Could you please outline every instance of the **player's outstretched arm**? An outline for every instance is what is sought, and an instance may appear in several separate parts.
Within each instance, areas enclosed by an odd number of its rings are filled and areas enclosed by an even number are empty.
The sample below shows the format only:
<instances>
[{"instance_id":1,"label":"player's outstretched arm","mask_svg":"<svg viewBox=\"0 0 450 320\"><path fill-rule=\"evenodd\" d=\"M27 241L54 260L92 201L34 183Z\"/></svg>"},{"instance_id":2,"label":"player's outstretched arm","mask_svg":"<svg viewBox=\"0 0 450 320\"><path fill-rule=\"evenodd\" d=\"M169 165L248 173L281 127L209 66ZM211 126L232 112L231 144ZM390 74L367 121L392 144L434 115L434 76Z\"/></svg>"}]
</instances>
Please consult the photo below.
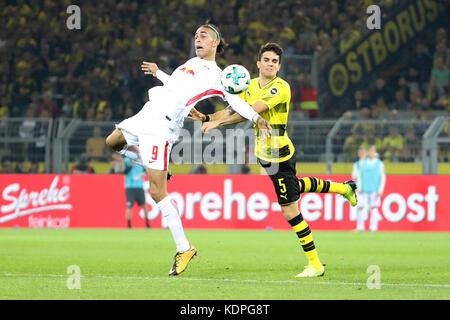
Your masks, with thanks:
<instances>
[{"instance_id":1,"label":"player's outstretched arm","mask_svg":"<svg viewBox=\"0 0 450 320\"><path fill-rule=\"evenodd\" d=\"M204 122L215 121L220 119L224 119L228 116L234 114L235 114L235 112L231 107L230 105L222 110L219 111L212 114L210 114L206 115L200 112L195 108L192 108L189 114L188 118L193 120L196 121L200 121ZM241 117L242 121L247 120L245 118Z\"/></svg>"},{"instance_id":2,"label":"player's outstretched arm","mask_svg":"<svg viewBox=\"0 0 450 320\"><path fill-rule=\"evenodd\" d=\"M211 115L209 115L210 117L209 121L204 122L202 126L202 132L205 133L220 126L238 123L247 120L238 113L234 111L230 106L225 109ZM264 103L260 101L256 101L252 106L253 110L257 112L255 114L251 120L256 123L261 131L263 137L267 137L271 135L271 127L269 123L258 114L268 109L268 106Z\"/></svg>"},{"instance_id":3,"label":"player's outstretched arm","mask_svg":"<svg viewBox=\"0 0 450 320\"><path fill-rule=\"evenodd\" d=\"M144 73L148 75L149 74L155 77L156 77L156 73L159 69L157 65L154 63L144 61L141 65L141 69Z\"/></svg>"},{"instance_id":4,"label":"player's outstretched arm","mask_svg":"<svg viewBox=\"0 0 450 320\"><path fill-rule=\"evenodd\" d=\"M141 69L144 73L145 74L149 74L155 77L156 77L160 80L165 84L170 77L170 76L158 68L158 66L154 63L144 61L141 65Z\"/></svg>"}]
</instances>

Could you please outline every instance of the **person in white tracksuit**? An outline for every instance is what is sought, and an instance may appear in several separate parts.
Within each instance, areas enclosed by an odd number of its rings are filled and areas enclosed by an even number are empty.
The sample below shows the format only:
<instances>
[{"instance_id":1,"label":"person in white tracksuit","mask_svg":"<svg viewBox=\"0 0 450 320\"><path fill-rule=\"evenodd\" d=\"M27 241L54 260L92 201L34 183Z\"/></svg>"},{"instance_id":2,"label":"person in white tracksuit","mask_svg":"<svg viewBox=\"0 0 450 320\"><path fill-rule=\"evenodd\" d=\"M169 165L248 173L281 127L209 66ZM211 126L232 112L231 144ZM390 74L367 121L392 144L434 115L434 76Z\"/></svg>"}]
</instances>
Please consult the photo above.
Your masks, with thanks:
<instances>
[{"instance_id":1,"label":"person in white tracksuit","mask_svg":"<svg viewBox=\"0 0 450 320\"><path fill-rule=\"evenodd\" d=\"M144 74L149 74L158 78L163 82L163 86L156 86L149 90L149 100L136 115L124 120L116 125L116 129L107 137L106 142L111 149L133 160L147 168L151 196L162 213L165 223L170 230L175 241L177 252L169 275L177 275L184 271L192 258L197 253L197 249L187 240L176 205L167 194L167 180L168 166L171 148L177 139L185 118L189 116L192 109L199 101L212 97L220 97L228 102L234 110L247 119L255 122L268 137L272 131L269 123L265 120L237 95L233 95L225 91L220 82L221 69L217 65L215 61L216 53L221 53L226 46L218 28L211 24L204 24L195 31L195 48L196 56L177 68L171 75L164 73L155 63L143 62L141 68Z\"/></svg>"},{"instance_id":2,"label":"person in white tracksuit","mask_svg":"<svg viewBox=\"0 0 450 320\"><path fill-rule=\"evenodd\" d=\"M355 182L357 186L356 192L359 199L361 198L361 168L363 160L367 157L367 148L362 144L358 149L358 160L353 164L352 171L352 177ZM357 214L356 218L357 224L356 230L363 231L364 229L365 212L361 201L358 201L356 209L357 209Z\"/></svg>"},{"instance_id":3,"label":"person in white tracksuit","mask_svg":"<svg viewBox=\"0 0 450 320\"><path fill-rule=\"evenodd\" d=\"M359 201L357 211L357 231L365 231L365 223L366 217L370 216L369 231L378 231L378 223L381 219L381 215L378 211L378 207L380 206L382 194L383 194L386 181L385 171L383 162L377 157L376 146L370 146L367 151L367 157L361 160L361 158L354 166L354 173L357 177L358 181L358 187L361 191L359 195Z\"/></svg>"}]
</instances>

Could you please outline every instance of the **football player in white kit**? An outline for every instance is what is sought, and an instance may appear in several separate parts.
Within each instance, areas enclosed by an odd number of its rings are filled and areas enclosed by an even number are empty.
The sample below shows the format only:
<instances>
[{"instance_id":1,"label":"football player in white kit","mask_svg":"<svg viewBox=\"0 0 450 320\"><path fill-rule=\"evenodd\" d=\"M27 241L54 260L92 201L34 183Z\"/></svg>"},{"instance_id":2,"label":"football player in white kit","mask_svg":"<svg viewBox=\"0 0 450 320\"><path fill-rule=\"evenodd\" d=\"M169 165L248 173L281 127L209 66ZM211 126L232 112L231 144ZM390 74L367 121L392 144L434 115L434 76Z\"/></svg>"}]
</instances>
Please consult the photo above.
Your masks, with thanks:
<instances>
[{"instance_id":1,"label":"football player in white kit","mask_svg":"<svg viewBox=\"0 0 450 320\"><path fill-rule=\"evenodd\" d=\"M149 100L136 115L123 121L116 125L116 129L107 137L106 142L111 149L133 160L147 168L151 196L157 204L175 241L177 252L169 275L177 275L184 271L193 257L197 253L197 249L187 240L176 205L167 194L167 179L169 158L171 149L178 137L185 118L189 116L191 110L199 101L212 97L218 96L227 101L233 109L244 117L256 123L260 129L269 137L271 130L270 124L255 112L250 105L238 96L225 92L220 82L221 69L217 65L215 61L216 52L221 53L226 45L217 27L211 24L204 24L197 29L195 35L195 48L196 56L177 68L171 75L164 73L155 63L143 62L141 68L145 74L150 74L163 81L163 86L157 86L149 89Z\"/></svg>"}]
</instances>

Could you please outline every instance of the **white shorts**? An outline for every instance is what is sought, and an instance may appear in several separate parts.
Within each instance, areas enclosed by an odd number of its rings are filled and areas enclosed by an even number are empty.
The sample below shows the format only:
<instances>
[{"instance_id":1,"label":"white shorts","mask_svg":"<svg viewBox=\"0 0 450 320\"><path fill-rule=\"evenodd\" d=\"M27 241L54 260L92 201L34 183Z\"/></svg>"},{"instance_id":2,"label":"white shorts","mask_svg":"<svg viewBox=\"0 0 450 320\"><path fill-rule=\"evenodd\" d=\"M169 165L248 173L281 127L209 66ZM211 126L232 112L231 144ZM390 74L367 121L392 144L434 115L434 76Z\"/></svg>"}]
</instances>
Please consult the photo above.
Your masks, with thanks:
<instances>
[{"instance_id":1,"label":"white shorts","mask_svg":"<svg viewBox=\"0 0 450 320\"><path fill-rule=\"evenodd\" d=\"M138 151L142 161L142 165L147 168L152 169L159 170L168 171L170 155L172 144L169 140L159 137L147 134L138 134L136 135L122 128L121 128L120 124L115 126L120 129L125 138L127 142L128 147L138 147Z\"/></svg>"},{"instance_id":2,"label":"white shorts","mask_svg":"<svg viewBox=\"0 0 450 320\"><path fill-rule=\"evenodd\" d=\"M381 202L381 197L376 193L372 193L360 192L358 196L359 199L358 204L360 207L368 209L379 207Z\"/></svg>"}]
</instances>

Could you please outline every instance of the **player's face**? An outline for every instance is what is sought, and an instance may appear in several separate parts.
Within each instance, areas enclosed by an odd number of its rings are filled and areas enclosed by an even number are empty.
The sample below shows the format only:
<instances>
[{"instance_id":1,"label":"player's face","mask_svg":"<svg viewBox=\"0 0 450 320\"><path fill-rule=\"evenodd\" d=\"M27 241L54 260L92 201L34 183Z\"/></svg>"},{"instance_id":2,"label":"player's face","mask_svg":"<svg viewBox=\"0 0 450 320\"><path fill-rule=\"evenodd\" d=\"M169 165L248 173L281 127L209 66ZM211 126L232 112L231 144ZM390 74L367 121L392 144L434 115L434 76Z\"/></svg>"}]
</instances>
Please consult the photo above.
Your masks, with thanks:
<instances>
[{"instance_id":1,"label":"player's face","mask_svg":"<svg viewBox=\"0 0 450 320\"><path fill-rule=\"evenodd\" d=\"M195 50L197 57L202 58L211 58L215 57L216 49L218 44L218 40L212 29L205 27L200 27L195 34Z\"/></svg>"},{"instance_id":2,"label":"player's face","mask_svg":"<svg viewBox=\"0 0 450 320\"><path fill-rule=\"evenodd\" d=\"M360 149L358 149L358 155L360 159L364 159L366 156L366 149L362 148Z\"/></svg>"},{"instance_id":3,"label":"player's face","mask_svg":"<svg viewBox=\"0 0 450 320\"><path fill-rule=\"evenodd\" d=\"M371 158L375 158L376 156L376 148L372 147L371 146L368 150L368 156Z\"/></svg>"},{"instance_id":4,"label":"player's face","mask_svg":"<svg viewBox=\"0 0 450 320\"><path fill-rule=\"evenodd\" d=\"M261 76L269 78L274 78L279 70L280 68L280 62L279 57L275 52L271 51L267 51L262 54L261 59L257 62L257 66L259 70Z\"/></svg>"}]
</instances>

